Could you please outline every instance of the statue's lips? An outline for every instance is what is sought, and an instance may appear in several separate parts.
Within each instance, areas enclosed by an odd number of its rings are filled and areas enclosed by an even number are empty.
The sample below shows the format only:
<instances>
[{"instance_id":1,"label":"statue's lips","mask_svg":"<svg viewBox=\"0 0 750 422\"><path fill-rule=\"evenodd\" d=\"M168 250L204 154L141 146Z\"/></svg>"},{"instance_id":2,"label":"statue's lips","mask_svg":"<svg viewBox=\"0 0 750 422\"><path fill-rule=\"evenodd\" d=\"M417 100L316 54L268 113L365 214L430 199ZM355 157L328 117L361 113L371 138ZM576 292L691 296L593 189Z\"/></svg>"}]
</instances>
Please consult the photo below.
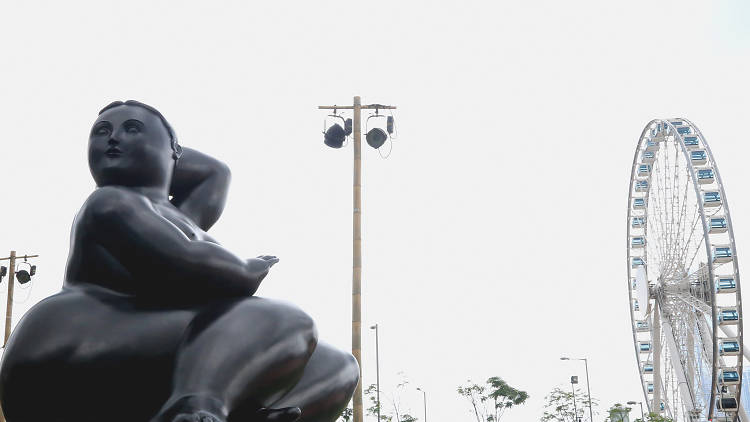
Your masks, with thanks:
<instances>
[{"instance_id":1,"label":"statue's lips","mask_svg":"<svg viewBox=\"0 0 750 422\"><path fill-rule=\"evenodd\" d=\"M122 151L117 148L110 148L105 151L105 155L109 157L119 157L121 154L122 156Z\"/></svg>"}]
</instances>

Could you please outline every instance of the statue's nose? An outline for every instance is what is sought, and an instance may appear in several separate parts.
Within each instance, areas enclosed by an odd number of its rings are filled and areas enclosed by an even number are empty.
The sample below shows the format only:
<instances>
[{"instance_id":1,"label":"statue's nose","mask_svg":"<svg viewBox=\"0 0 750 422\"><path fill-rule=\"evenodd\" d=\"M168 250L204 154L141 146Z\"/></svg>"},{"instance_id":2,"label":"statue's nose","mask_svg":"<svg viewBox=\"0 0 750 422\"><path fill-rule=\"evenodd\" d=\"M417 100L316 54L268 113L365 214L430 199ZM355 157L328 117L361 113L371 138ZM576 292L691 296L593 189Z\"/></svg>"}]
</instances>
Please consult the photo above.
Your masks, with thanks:
<instances>
[{"instance_id":1,"label":"statue's nose","mask_svg":"<svg viewBox=\"0 0 750 422\"><path fill-rule=\"evenodd\" d=\"M114 135L112 136L111 136L108 142L109 145L118 145L120 142Z\"/></svg>"}]
</instances>

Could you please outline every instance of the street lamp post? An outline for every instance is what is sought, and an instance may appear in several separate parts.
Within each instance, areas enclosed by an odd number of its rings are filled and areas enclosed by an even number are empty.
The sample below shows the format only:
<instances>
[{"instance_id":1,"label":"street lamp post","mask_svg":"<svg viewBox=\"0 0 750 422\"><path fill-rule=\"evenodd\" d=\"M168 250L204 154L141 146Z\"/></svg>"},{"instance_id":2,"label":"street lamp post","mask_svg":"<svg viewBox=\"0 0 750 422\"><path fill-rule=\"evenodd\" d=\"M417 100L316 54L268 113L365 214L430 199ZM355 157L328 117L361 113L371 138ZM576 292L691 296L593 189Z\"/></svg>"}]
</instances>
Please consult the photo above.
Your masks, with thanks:
<instances>
[{"instance_id":1,"label":"street lamp post","mask_svg":"<svg viewBox=\"0 0 750 422\"><path fill-rule=\"evenodd\" d=\"M642 416L641 420L642 422L646 422L644 413L642 403L641 401L637 402L633 401L628 401L627 403L628 405L632 405L639 404L640 406Z\"/></svg>"},{"instance_id":2,"label":"street lamp post","mask_svg":"<svg viewBox=\"0 0 750 422\"><path fill-rule=\"evenodd\" d=\"M576 404L575 395L576 397L574 385L578 383L578 377L576 376L571 376L571 385L572 393L574 408L574 422L578 421L577 407Z\"/></svg>"},{"instance_id":3,"label":"street lamp post","mask_svg":"<svg viewBox=\"0 0 750 422\"><path fill-rule=\"evenodd\" d=\"M419 387L418 386L417 390L422 392L423 394L424 412L424 421L427 422L427 418L426 414L427 410L426 401L426 392L422 389Z\"/></svg>"},{"instance_id":4,"label":"street lamp post","mask_svg":"<svg viewBox=\"0 0 750 422\"><path fill-rule=\"evenodd\" d=\"M379 380L379 353L378 324L373 325L369 328L375 330L376 344L376 386L377 410L378 422L382 421L381 420L381 404L379 396L380 389Z\"/></svg>"},{"instance_id":5,"label":"street lamp post","mask_svg":"<svg viewBox=\"0 0 750 422\"><path fill-rule=\"evenodd\" d=\"M562 357L559 359L564 360L575 360L584 361L585 365L587 382L588 402L590 413L590 418L591 422L593 422L593 415L591 398L589 376L587 362L587 358L576 358Z\"/></svg>"}]
</instances>

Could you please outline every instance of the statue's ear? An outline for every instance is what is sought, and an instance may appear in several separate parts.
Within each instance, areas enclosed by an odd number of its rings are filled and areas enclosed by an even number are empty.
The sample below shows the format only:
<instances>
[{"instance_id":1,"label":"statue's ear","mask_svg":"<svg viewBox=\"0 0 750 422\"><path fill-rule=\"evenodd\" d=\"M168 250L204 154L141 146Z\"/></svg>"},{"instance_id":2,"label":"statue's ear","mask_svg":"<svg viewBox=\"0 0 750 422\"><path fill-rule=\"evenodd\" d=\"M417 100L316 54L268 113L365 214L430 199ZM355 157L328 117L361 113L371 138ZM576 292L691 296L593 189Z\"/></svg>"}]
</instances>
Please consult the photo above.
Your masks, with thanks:
<instances>
[{"instance_id":1,"label":"statue's ear","mask_svg":"<svg viewBox=\"0 0 750 422\"><path fill-rule=\"evenodd\" d=\"M182 154L182 146L175 142L173 142L173 159L177 160L178 159L179 159Z\"/></svg>"}]
</instances>

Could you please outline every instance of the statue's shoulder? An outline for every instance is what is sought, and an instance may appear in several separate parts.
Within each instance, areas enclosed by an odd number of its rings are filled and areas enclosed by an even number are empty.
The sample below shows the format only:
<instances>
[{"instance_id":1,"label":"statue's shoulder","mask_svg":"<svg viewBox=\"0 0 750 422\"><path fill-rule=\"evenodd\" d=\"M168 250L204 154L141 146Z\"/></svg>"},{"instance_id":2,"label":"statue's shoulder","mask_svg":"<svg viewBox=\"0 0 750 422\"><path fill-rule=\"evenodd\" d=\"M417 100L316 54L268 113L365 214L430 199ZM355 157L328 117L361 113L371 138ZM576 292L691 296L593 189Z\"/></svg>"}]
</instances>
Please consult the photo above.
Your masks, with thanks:
<instances>
[{"instance_id":1,"label":"statue's shoulder","mask_svg":"<svg viewBox=\"0 0 750 422\"><path fill-rule=\"evenodd\" d=\"M86 200L79 213L80 217L92 217L96 220L118 218L122 218L124 215L139 211L150 206L150 203L145 196L137 192L127 188L118 186L104 186L96 189Z\"/></svg>"}]
</instances>

